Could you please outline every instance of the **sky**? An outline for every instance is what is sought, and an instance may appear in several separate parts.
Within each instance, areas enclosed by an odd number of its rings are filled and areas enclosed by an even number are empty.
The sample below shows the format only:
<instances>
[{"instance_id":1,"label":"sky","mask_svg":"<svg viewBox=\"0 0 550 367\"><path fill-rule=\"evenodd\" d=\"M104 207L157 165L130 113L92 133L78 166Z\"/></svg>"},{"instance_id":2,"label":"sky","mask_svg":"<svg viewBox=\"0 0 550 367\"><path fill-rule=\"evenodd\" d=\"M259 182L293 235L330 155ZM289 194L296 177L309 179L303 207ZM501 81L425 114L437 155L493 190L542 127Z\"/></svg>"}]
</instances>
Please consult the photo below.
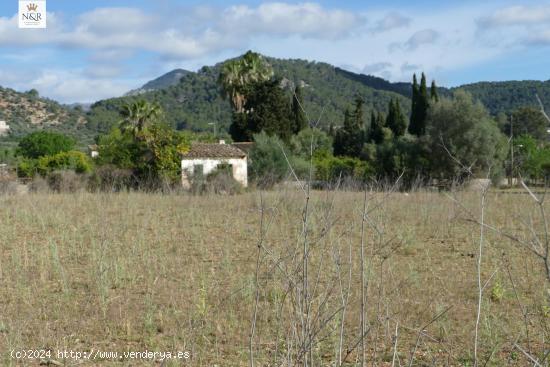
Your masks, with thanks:
<instances>
[{"instance_id":1,"label":"sky","mask_svg":"<svg viewBox=\"0 0 550 367\"><path fill-rule=\"evenodd\" d=\"M22 91L37 89L41 95L65 103L84 103L121 95L175 68L195 71L204 65L211 65L251 50L277 58L296 58L329 63L355 72L376 75L392 81L409 81L413 73L425 72L430 80L434 78L439 85L454 86L480 81L518 80L529 79L550 80L550 1L519 1L498 0L476 1L389 0L383 1L338 1L334 0L303 2L232 0L189 1L167 0L47 0L47 29L19 29L17 25L18 0L1 0L0 5L0 85Z\"/></svg>"}]
</instances>

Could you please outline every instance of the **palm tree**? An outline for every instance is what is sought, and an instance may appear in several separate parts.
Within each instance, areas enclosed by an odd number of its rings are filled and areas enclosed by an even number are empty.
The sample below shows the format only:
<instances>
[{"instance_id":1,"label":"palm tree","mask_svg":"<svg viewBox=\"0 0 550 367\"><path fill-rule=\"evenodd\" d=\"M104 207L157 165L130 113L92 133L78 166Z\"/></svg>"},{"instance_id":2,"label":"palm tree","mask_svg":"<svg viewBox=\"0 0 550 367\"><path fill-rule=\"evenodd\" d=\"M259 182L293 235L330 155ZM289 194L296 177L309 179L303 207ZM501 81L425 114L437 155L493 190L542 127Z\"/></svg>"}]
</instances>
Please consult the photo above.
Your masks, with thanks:
<instances>
[{"instance_id":1,"label":"palm tree","mask_svg":"<svg viewBox=\"0 0 550 367\"><path fill-rule=\"evenodd\" d=\"M121 130L131 132L136 137L150 124L158 119L162 113L162 109L158 103L150 103L144 100L139 100L129 104L124 105L121 112L123 119L120 124Z\"/></svg>"},{"instance_id":2,"label":"palm tree","mask_svg":"<svg viewBox=\"0 0 550 367\"><path fill-rule=\"evenodd\" d=\"M260 54L249 51L241 58L229 61L224 64L220 73L219 82L225 92L225 96L229 98L233 108L238 113L244 112L244 107L246 100L247 89L252 85L256 83L269 80L273 75L273 69Z\"/></svg>"},{"instance_id":3,"label":"palm tree","mask_svg":"<svg viewBox=\"0 0 550 367\"><path fill-rule=\"evenodd\" d=\"M224 64L220 73L219 81L225 93L225 96L229 98L233 108L237 112L242 112L244 104L244 98L242 94L242 90L244 85L244 81L243 77L244 71L243 64L238 60L232 60Z\"/></svg>"}]
</instances>

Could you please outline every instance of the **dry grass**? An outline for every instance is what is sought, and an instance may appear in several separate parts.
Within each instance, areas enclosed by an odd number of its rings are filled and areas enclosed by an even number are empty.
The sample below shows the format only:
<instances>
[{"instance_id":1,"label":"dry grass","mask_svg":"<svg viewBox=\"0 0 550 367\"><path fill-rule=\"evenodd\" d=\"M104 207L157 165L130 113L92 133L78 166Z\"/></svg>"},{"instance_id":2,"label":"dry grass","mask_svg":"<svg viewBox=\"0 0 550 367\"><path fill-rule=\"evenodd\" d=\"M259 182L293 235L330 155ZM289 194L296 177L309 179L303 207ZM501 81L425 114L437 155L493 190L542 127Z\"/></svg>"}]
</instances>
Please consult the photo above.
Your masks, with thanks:
<instances>
[{"instance_id":1,"label":"dry grass","mask_svg":"<svg viewBox=\"0 0 550 367\"><path fill-rule=\"evenodd\" d=\"M14 361L5 351L23 348L27 349L127 351L191 351L192 359L185 365L202 366L235 366L248 364L248 341L256 288L254 282L260 214L260 193L233 196L194 196L131 194L32 194L20 196L0 196L0 346L2 365L37 365L36 361ZM370 216L383 236L368 227L366 241L369 264L367 360L383 367L392 364L395 327L398 322L397 356L401 365L408 365L419 328L447 309L428 327L416 350L414 366L467 366L471 363L477 302L476 255L480 227L464 220L463 211L444 194L422 192L410 194L372 194L371 200L383 202ZM512 346L515 341L538 358L548 346L548 287L542 262L495 233L487 232L483 269L484 280L496 271L486 290L480 325L480 354L489 366L532 365ZM260 263L258 316L254 345L257 366L284 365L284 353L290 349L291 305L285 283L293 268L292 251L300 246L303 197L299 192L272 192L263 194L269 224ZM356 341L359 328L359 257L362 193L314 193L311 206L311 271L320 295L326 291L327 303L317 308L338 306L341 288L330 288L340 274L344 279L351 265L352 280L345 320L344 353ZM517 219L533 217L537 229L535 210L525 195L490 194L485 221L527 235ZM328 321L313 349L314 365L332 365L337 347L339 316ZM480 197L464 193L459 196L460 202L477 214ZM152 365L152 361L95 361L86 365ZM355 350L346 359L351 366L359 358ZM521 306L528 311L526 328ZM347 259L351 244L352 264Z\"/></svg>"}]
</instances>

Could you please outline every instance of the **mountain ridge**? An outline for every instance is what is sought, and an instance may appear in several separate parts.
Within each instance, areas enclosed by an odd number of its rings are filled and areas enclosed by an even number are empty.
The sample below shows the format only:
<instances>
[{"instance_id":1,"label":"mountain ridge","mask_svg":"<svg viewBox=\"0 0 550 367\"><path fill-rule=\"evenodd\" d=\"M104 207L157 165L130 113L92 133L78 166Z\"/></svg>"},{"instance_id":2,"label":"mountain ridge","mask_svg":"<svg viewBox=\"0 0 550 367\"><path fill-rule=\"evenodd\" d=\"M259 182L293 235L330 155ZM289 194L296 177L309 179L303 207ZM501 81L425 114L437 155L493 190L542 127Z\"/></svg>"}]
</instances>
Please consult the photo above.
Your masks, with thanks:
<instances>
[{"instance_id":1,"label":"mountain ridge","mask_svg":"<svg viewBox=\"0 0 550 367\"><path fill-rule=\"evenodd\" d=\"M97 134L108 132L120 119L120 110L124 104L139 99L159 102L164 109L166 121L175 128L199 131L214 131L213 122L218 131L227 131L231 121L232 112L229 102L224 98L217 82L220 69L227 60L211 66L204 66L197 71L175 69L156 78L124 96L100 100L89 106L76 104L72 106L62 105L49 99L40 97L36 91L18 92L8 88L0 88L0 120L6 120L12 129L10 135L1 139L15 139L29 132L45 128L57 130L79 138L82 142L91 142ZM276 77L281 78L281 86L286 89L290 100L293 86L298 82L303 86L304 105L310 122L319 120L319 126L338 125L342 123L345 110L352 107L356 95L361 95L365 101L365 123L371 111L386 111L390 99L398 99L405 115L410 113L411 82L391 82L377 76L355 73L327 63L297 59L283 59L264 56L274 69ZM519 107L527 105L538 107L536 95L541 98L546 108L550 108L550 81L527 80L521 81L477 82L451 88L438 86L439 95L448 96L456 89L464 89L484 104L493 115L510 112Z\"/></svg>"}]
</instances>

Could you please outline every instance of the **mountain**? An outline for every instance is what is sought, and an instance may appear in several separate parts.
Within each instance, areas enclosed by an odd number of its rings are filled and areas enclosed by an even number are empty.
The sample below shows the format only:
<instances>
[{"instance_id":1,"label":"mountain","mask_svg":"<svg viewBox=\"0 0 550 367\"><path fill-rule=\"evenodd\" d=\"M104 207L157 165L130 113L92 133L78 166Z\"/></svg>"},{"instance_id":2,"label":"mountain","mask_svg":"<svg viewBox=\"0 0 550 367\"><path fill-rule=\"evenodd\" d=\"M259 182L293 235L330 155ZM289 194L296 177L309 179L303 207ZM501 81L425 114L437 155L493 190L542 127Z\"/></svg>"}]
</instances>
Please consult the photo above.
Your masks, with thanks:
<instances>
[{"instance_id":1,"label":"mountain","mask_svg":"<svg viewBox=\"0 0 550 367\"><path fill-rule=\"evenodd\" d=\"M57 131L88 141L92 139L94 132L89 130L87 126L87 120L84 113L81 108L72 108L65 106L46 98L41 98L36 90L31 90L24 93L18 92L12 89L0 87L0 121L5 121L10 128L10 134L1 138L3 141L14 140L33 131L43 129L49 129Z\"/></svg>"},{"instance_id":2,"label":"mountain","mask_svg":"<svg viewBox=\"0 0 550 367\"><path fill-rule=\"evenodd\" d=\"M192 72L182 69L175 69L155 79L148 82L141 87L137 89L130 91L125 95L138 95L150 91L166 88L178 84L181 78Z\"/></svg>"},{"instance_id":3,"label":"mountain","mask_svg":"<svg viewBox=\"0 0 550 367\"><path fill-rule=\"evenodd\" d=\"M393 83L378 77L355 73L324 63L295 59L280 59L265 57L273 67L276 77L281 78L281 86L286 89L290 100L294 86L298 83L303 87L304 104L309 120L314 121L319 120L319 125L324 127L341 124L345 110L351 108L356 95L362 96L365 101L365 120L372 110L387 111L387 106L391 98L398 98L406 116L410 113L410 105L411 83L403 82ZM140 98L159 102L165 111L166 121L177 129L189 129L199 131L214 130L213 122L220 131L227 131L231 121L231 109L228 101L223 99L217 80L222 63L211 66L204 66L198 72L193 72L177 69L144 85L139 95L135 93L123 97L104 100L94 104L87 116L90 129L105 132L120 119L118 112L124 104ZM508 113L521 106L528 105L536 106L536 92L550 110L550 82L530 81L511 81L509 82L483 82L452 88L438 87L439 96L450 96L454 90L461 88L466 90L485 105L492 114Z\"/></svg>"},{"instance_id":4,"label":"mountain","mask_svg":"<svg viewBox=\"0 0 550 367\"><path fill-rule=\"evenodd\" d=\"M525 81L484 82L481 82L464 85L459 87L469 92L482 103L494 115L501 113L509 113L518 108L524 106L531 106L539 108L536 96L537 94L545 106L545 111L550 111L550 81L539 81L527 80Z\"/></svg>"},{"instance_id":5,"label":"mountain","mask_svg":"<svg viewBox=\"0 0 550 367\"><path fill-rule=\"evenodd\" d=\"M217 81L222 63L211 66L205 66L196 72L177 69L149 82L125 96L98 101L91 106L81 105L68 106L40 97L35 90L23 93L0 87L0 121L5 120L12 130L8 137L1 137L2 141L11 140L37 129L50 128L76 137L83 143L90 143L97 134L108 132L120 119L122 105L141 98L159 102L164 109L166 121L175 128L199 131L227 131L230 124L232 111L229 102L224 99ZM410 83L393 83L378 77L354 73L325 63L294 59L279 59L267 57L290 100L294 86L298 83L303 87L304 105L309 119L325 127L342 124L345 109L353 107L355 96L360 95L365 99L365 122L372 110L385 111L391 98L398 98L406 116L410 111ZM537 106L536 93L550 112L550 81L508 81L504 82L482 82L465 85L455 88L438 88L440 96L448 96L458 88L463 88L484 104L493 115L510 112L518 107L526 105Z\"/></svg>"},{"instance_id":6,"label":"mountain","mask_svg":"<svg viewBox=\"0 0 550 367\"><path fill-rule=\"evenodd\" d=\"M214 130L210 123L216 123L219 130L227 130L231 122L231 108L229 102L223 98L217 81L222 63L211 66L206 66L195 72L188 72L183 75L177 84L159 89L144 92L138 95L132 95L100 101L94 104L87 116L91 127L96 128L100 131L106 131L119 119L118 112L122 105L140 98L159 102L164 109L167 122L178 129L205 130ZM290 101L294 86L298 83L303 86L304 106L311 121L319 121L319 125L327 127L331 124L340 125L343 119L344 111L352 106L356 95L361 95L365 100L365 122L372 109L386 111L390 99L395 98L399 99L405 113L409 114L410 100L402 94L392 91L376 89L349 76L344 74L332 65L302 60L267 58L274 70L276 76L280 78L282 87L286 89Z\"/></svg>"}]
</instances>

